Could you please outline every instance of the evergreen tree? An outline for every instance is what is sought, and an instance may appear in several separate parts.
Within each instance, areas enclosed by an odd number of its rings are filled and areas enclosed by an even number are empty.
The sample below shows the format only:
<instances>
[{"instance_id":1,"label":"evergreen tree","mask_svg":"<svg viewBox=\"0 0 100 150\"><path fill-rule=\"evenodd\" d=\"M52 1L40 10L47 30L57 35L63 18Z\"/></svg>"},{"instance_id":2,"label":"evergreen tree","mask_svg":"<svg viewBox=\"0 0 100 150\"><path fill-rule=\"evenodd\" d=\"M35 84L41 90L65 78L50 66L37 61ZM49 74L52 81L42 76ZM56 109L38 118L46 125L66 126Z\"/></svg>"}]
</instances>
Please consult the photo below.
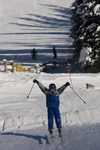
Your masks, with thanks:
<instances>
[{"instance_id":1,"label":"evergreen tree","mask_svg":"<svg viewBox=\"0 0 100 150\"><path fill-rule=\"evenodd\" d=\"M81 4L77 5L76 9L74 9L77 15L75 16L73 13L72 19L73 22L74 20L73 28L72 26L71 33L72 31L71 37L74 38L73 46L75 47L74 56L77 57L80 55L80 50L85 51L85 47L87 51L88 48L91 48L91 51L86 58L88 57L92 59L83 60L85 61L81 62L82 66L83 67L87 70L91 72L99 72L100 70L100 51L100 0L83 0L83 2ZM73 18L74 17L79 17L80 21L77 23L74 22L78 20ZM76 28L76 25L78 25L78 28ZM75 33L75 37L74 35ZM80 22L80 25L79 23ZM75 30L77 31L74 31Z\"/></svg>"},{"instance_id":2,"label":"evergreen tree","mask_svg":"<svg viewBox=\"0 0 100 150\"><path fill-rule=\"evenodd\" d=\"M77 0L73 3L72 4L71 9L72 7L71 12L72 10L72 15L71 19L72 21L71 36L74 40L73 43L73 47L75 48L74 53L74 57L79 57L80 51L82 47L81 44L81 39L77 38L80 36L80 30L79 29L82 24L82 20L80 19L80 15L81 14L77 13L81 11L81 8L80 7L83 1L84 0Z\"/></svg>"}]
</instances>

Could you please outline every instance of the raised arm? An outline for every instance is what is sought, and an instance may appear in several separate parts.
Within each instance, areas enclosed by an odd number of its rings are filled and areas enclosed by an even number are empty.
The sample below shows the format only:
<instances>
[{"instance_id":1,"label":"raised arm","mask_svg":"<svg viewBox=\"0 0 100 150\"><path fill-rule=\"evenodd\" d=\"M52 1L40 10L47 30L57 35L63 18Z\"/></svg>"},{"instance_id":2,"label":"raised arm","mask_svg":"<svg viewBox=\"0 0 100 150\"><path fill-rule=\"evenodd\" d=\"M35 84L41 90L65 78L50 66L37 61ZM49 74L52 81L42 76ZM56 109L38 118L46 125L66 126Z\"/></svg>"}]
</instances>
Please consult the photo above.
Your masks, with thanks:
<instances>
[{"instance_id":1,"label":"raised arm","mask_svg":"<svg viewBox=\"0 0 100 150\"><path fill-rule=\"evenodd\" d=\"M42 85L42 83L35 79L33 81L34 83L38 83L37 84L41 90L45 95L47 94L48 90L45 86Z\"/></svg>"},{"instance_id":2,"label":"raised arm","mask_svg":"<svg viewBox=\"0 0 100 150\"><path fill-rule=\"evenodd\" d=\"M58 94L60 95L66 88L66 87L70 85L70 83L68 82L62 86L61 87L57 89Z\"/></svg>"}]
</instances>

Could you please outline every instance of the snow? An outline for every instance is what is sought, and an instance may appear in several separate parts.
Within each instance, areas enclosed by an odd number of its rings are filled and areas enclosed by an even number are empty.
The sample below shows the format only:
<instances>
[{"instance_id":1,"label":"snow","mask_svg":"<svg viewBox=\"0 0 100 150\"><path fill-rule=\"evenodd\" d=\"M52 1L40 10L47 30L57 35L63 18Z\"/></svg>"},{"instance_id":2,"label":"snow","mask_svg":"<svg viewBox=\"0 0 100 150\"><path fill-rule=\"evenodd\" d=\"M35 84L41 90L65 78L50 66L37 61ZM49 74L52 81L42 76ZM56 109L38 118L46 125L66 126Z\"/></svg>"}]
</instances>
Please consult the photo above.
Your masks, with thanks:
<instances>
[{"instance_id":1,"label":"snow","mask_svg":"<svg viewBox=\"0 0 100 150\"><path fill-rule=\"evenodd\" d=\"M14 72L16 73L6 73L8 74L2 73L0 75L0 90L1 94L0 107L0 125L1 131L0 133L1 139L5 138L5 142L2 142L1 150L10 146L10 149L31 149L31 147L34 149L38 149L38 147L45 149L49 148L50 149L58 149L56 148L62 149L67 147L72 150L73 146L77 148L81 146L85 149L87 144L89 150L90 145L88 145L88 141L92 146L96 141L98 144L98 135L100 138L100 125L99 127L100 121L100 103L99 99L100 95L100 74L71 74L72 81L75 91L86 101L86 105L79 99L72 90L68 86L67 88L60 97L60 109L62 121L63 129L62 128L63 136L63 142L57 137L57 130L54 124L54 135L57 139L54 144L51 141L48 132L47 118L46 99L44 94L43 94L35 83L34 87L28 99L27 96L31 88L33 83L33 79L37 78L41 82L47 87L48 87L51 82L55 83L59 87L68 81L70 82L69 74L51 74L41 73L38 75L34 73L20 73ZM90 83L96 87L93 89L86 89L86 83ZM80 141L80 139L83 140L81 144L78 145L78 141ZM86 145L84 145L84 138L87 139ZM97 138L93 142L92 135ZM87 136L88 134L88 138L86 138Z\"/></svg>"},{"instance_id":2,"label":"snow","mask_svg":"<svg viewBox=\"0 0 100 150\"><path fill-rule=\"evenodd\" d=\"M86 3L86 4L88 7L89 8L93 7L95 3L95 1L93 2Z\"/></svg>"},{"instance_id":3,"label":"snow","mask_svg":"<svg viewBox=\"0 0 100 150\"><path fill-rule=\"evenodd\" d=\"M59 0L58 1L54 0L50 1L46 0L26 0L16 1L18 0L11 1L13 0L9 0L9 4L8 5L7 1L0 0L0 19L2 23L0 25L0 49L1 51L0 60L3 60L4 55L5 56L7 60L11 60L13 56L16 63L18 60L18 54L19 56L19 62L23 61L22 60L23 53L24 53L24 57L23 62L26 63L30 63L31 59L31 55L30 54L32 49L35 48L39 56L37 56L38 60L44 62L47 60L45 57L45 53L47 53L48 61L50 61L53 56L52 54L51 56L53 46L55 45L58 53L59 58L62 52L62 51L66 51L66 50L70 52L72 51L70 48L71 41L69 37L70 33L69 31L71 23L70 22L70 7L71 3L73 0L66 2L66 0L63 0L63 2ZM65 43L67 42L68 44Z\"/></svg>"},{"instance_id":4,"label":"snow","mask_svg":"<svg viewBox=\"0 0 100 150\"><path fill-rule=\"evenodd\" d=\"M74 73L70 73L71 77L73 86L75 91L86 103L85 105L82 100L74 93L70 87L67 87L60 97L60 108L62 123L63 129L62 127L63 138L59 138L57 128L54 122L54 143L50 138L48 131L47 111L46 104L46 99L44 94L42 93L37 85L33 85L33 80L36 79L40 81L44 86L48 87L50 83L55 83L58 88L67 82L71 83L70 80L69 73L65 71L65 66L64 66L59 68L59 69L52 73L45 73L41 72L40 74L24 72L4 73L0 73L0 150L59 150L65 150L63 149L72 150L95 150L100 148L100 80L100 73L96 74ZM62 61L65 59L65 55L69 58L71 58L73 49L70 47L71 41L69 37L71 24L70 19L70 7L73 0L69 1L63 0L64 1L56 0L51 1L45 0L44 1L38 0L23 0L19 1L15 0L14 1L0 0L1 3L0 8L0 18L2 23L0 25L0 61L5 60L10 61L12 57L17 63L19 55L19 63L21 63L23 54L24 52L24 60L23 64L25 67L30 66L36 65L37 66L42 63L49 61L51 61L53 56L51 51L54 44L56 45L57 51L58 61ZM30 53L34 46L37 51L39 56L37 61L33 63L31 58ZM83 48L86 52L81 55L81 62L86 55L92 49ZM94 85L94 89L86 89L86 83ZM27 96L29 93L32 86L33 86L33 89L28 99ZM1 64L0 68L4 67Z\"/></svg>"},{"instance_id":5,"label":"snow","mask_svg":"<svg viewBox=\"0 0 100 150\"><path fill-rule=\"evenodd\" d=\"M3 62L8 61L5 59L3 59Z\"/></svg>"},{"instance_id":6,"label":"snow","mask_svg":"<svg viewBox=\"0 0 100 150\"><path fill-rule=\"evenodd\" d=\"M100 26L98 26L96 32L99 32L100 30Z\"/></svg>"},{"instance_id":7,"label":"snow","mask_svg":"<svg viewBox=\"0 0 100 150\"><path fill-rule=\"evenodd\" d=\"M100 15L100 4L97 4L94 8L94 14L99 15Z\"/></svg>"},{"instance_id":8,"label":"snow","mask_svg":"<svg viewBox=\"0 0 100 150\"><path fill-rule=\"evenodd\" d=\"M79 63L82 63L82 66L86 65L87 62L91 62L91 59L89 55L91 51L91 48L89 47L82 47L81 53L80 54Z\"/></svg>"},{"instance_id":9,"label":"snow","mask_svg":"<svg viewBox=\"0 0 100 150\"><path fill-rule=\"evenodd\" d=\"M82 13L82 9L79 7L76 12L76 14L81 14Z\"/></svg>"}]
</instances>

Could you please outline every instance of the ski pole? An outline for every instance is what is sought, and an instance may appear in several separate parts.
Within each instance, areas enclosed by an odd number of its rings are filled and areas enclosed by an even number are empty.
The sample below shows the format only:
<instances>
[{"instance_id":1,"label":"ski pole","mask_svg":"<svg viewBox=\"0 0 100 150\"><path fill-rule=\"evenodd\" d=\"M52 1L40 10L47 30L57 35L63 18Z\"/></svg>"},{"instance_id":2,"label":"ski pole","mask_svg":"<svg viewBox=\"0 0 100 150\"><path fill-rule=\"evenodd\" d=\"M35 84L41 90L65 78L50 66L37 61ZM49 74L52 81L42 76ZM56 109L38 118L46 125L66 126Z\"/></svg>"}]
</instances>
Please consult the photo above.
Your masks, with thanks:
<instances>
[{"instance_id":1,"label":"ski pole","mask_svg":"<svg viewBox=\"0 0 100 150\"><path fill-rule=\"evenodd\" d=\"M86 102L75 92L71 86L70 87L77 96L86 104Z\"/></svg>"},{"instance_id":2,"label":"ski pole","mask_svg":"<svg viewBox=\"0 0 100 150\"><path fill-rule=\"evenodd\" d=\"M29 97L29 96L33 88L35 83L34 82L29 93L27 97L28 99ZM38 75L40 75L41 72L40 71Z\"/></svg>"},{"instance_id":3,"label":"ski pole","mask_svg":"<svg viewBox=\"0 0 100 150\"><path fill-rule=\"evenodd\" d=\"M70 70L68 70L71 83L72 87L73 90L73 86L71 77ZM66 61L67 65L68 68L68 63L67 56L65 56Z\"/></svg>"},{"instance_id":4,"label":"ski pole","mask_svg":"<svg viewBox=\"0 0 100 150\"><path fill-rule=\"evenodd\" d=\"M33 88L35 83L33 83L33 84L30 91L29 92L28 96L26 97L29 98L29 96Z\"/></svg>"}]
</instances>

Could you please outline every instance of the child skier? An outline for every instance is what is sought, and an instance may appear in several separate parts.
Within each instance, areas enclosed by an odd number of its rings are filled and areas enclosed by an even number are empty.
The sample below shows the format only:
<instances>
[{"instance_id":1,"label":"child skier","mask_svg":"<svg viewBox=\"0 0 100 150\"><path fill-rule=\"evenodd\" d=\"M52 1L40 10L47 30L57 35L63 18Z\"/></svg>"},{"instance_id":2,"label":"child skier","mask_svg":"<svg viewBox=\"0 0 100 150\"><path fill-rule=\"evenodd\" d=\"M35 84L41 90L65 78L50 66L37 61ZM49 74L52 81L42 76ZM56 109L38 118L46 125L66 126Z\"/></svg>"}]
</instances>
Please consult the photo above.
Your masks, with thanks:
<instances>
[{"instance_id":1,"label":"child skier","mask_svg":"<svg viewBox=\"0 0 100 150\"><path fill-rule=\"evenodd\" d=\"M61 126L62 128L61 124L61 120L59 108L59 95L64 91L66 87L70 85L70 83L68 82L62 86L60 88L56 89L56 85L55 84L51 84L49 85L49 89L48 89L42 85L43 84L38 81L39 80L34 79L33 82L36 83L37 83L37 84L42 91L46 96L46 103L48 115L48 129L51 136L53 137L53 117L55 117L56 124L58 129L59 135L60 136L62 136L61 131Z\"/></svg>"}]
</instances>

